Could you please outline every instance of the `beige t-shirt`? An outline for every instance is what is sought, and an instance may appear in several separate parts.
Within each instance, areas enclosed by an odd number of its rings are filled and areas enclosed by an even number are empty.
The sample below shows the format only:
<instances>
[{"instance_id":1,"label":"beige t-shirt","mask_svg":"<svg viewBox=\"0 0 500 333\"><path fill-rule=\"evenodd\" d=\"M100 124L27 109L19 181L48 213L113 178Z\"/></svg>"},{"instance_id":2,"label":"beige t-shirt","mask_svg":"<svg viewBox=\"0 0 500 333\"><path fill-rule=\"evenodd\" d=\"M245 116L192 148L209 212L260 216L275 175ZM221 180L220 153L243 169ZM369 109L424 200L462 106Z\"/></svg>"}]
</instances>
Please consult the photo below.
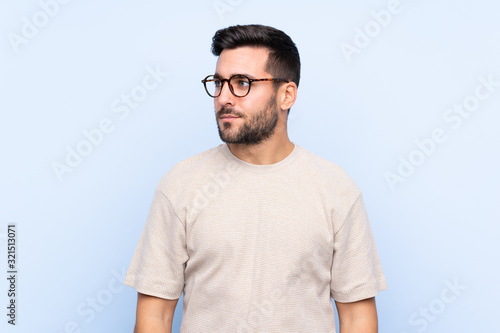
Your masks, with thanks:
<instances>
[{"instance_id":1,"label":"beige t-shirt","mask_svg":"<svg viewBox=\"0 0 500 333\"><path fill-rule=\"evenodd\" d=\"M156 189L147 221L124 282L142 293L168 299L178 299L184 291L183 318L180 332L335 332L334 309L330 297L341 302L351 302L375 296L386 284L360 191L351 178L337 165L317 156L296 144L292 153L280 162L269 165L254 165L241 160L233 155L225 143L179 162L163 176Z\"/></svg>"}]
</instances>

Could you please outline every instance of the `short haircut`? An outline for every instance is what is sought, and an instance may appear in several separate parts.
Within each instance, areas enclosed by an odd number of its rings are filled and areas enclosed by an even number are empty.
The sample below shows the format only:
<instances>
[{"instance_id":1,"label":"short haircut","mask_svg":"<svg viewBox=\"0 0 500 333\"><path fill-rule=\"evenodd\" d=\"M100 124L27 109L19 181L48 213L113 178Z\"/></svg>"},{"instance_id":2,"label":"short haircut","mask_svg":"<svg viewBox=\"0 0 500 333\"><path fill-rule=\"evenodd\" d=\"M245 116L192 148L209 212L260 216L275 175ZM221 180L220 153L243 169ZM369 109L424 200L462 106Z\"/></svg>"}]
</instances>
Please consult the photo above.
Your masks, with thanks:
<instances>
[{"instance_id":1,"label":"short haircut","mask_svg":"<svg viewBox=\"0 0 500 333\"><path fill-rule=\"evenodd\" d=\"M282 31L269 26L259 25L235 25L217 31L212 39L212 46L211 51L215 56L219 56L224 49L233 49L246 46L263 47L269 49L269 55L265 70L276 78L285 79L295 82L298 88L300 77L300 59L298 50L295 44L289 36Z\"/></svg>"}]
</instances>

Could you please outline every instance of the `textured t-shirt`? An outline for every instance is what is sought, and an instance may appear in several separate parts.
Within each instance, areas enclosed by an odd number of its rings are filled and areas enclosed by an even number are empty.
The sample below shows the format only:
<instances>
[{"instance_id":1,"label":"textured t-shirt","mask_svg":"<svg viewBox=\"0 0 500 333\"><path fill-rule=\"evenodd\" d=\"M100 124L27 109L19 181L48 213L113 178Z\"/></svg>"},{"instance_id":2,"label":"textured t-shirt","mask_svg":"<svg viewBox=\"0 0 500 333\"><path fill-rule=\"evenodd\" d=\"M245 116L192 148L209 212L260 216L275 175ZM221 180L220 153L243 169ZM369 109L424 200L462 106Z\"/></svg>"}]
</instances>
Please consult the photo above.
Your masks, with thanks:
<instances>
[{"instance_id":1,"label":"textured t-shirt","mask_svg":"<svg viewBox=\"0 0 500 333\"><path fill-rule=\"evenodd\" d=\"M233 155L225 143L179 162L163 176L157 187L146 223L124 282L142 293L168 299L178 299L184 291L183 316L180 332L232 332L335 332L334 311L331 299L341 302L351 302L375 296L386 284L360 190L343 169L295 144L294 150L284 159L272 165L254 165L241 160Z\"/></svg>"}]
</instances>

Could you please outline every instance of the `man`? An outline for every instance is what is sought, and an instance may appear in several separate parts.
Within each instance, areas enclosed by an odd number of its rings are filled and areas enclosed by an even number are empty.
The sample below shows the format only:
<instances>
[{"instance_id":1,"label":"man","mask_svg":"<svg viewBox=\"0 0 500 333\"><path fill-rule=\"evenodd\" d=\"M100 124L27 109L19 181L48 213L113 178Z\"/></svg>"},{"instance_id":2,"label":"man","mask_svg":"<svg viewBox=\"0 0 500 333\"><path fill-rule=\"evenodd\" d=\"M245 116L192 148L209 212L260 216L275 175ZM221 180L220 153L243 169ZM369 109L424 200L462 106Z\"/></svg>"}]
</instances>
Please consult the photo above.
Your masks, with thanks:
<instances>
[{"instance_id":1,"label":"man","mask_svg":"<svg viewBox=\"0 0 500 333\"><path fill-rule=\"evenodd\" d=\"M374 297L386 284L359 188L340 167L313 154L289 140L287 133L287 116L296 99L300 75L299 53L293 41L281 31L267 26L247 25L218 30L213 38L212 51L218 58L215 73L202 80L208 94L214 98L216 120L221 140L226 143L180 162L165 174L157 186L150 212L124 283L138 290L136 332L170 332L175 307L180 296L184 292L182 332L335 332L334 313L331 296L335 301L339 316L341 333L362 332L377 332L377 315Z\"/></svg>"}]
</instances>

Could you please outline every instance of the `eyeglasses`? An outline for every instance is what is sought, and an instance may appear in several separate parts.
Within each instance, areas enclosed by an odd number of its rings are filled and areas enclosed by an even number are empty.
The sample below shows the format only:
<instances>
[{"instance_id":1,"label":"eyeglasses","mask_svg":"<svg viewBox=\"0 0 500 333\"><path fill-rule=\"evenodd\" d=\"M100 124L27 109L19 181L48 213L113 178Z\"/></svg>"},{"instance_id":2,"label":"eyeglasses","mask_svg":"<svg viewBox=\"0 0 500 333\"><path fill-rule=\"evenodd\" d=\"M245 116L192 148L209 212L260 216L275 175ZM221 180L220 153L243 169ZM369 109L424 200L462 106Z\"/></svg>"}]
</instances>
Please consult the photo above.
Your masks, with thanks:
<instances>
[{"instance_id":1,"label":"eyeglasses","mask_svg":"<svg viewBox=\"0 0 500 333\"><path fill-rule=\"evenodd\" d=\"M232 75L229 79L223 79L215 75L210 75L201 81L204 85L206 91L208 95L214 98L220 96L225 81L229 82L228 83L229 89L234 96L239 97L245 97L250 91L251 86L252 82L260 81L287 82L290 80L273 78L255 79L251 79L244 75L240 74Z\"/></svg>"}]
</instances>

